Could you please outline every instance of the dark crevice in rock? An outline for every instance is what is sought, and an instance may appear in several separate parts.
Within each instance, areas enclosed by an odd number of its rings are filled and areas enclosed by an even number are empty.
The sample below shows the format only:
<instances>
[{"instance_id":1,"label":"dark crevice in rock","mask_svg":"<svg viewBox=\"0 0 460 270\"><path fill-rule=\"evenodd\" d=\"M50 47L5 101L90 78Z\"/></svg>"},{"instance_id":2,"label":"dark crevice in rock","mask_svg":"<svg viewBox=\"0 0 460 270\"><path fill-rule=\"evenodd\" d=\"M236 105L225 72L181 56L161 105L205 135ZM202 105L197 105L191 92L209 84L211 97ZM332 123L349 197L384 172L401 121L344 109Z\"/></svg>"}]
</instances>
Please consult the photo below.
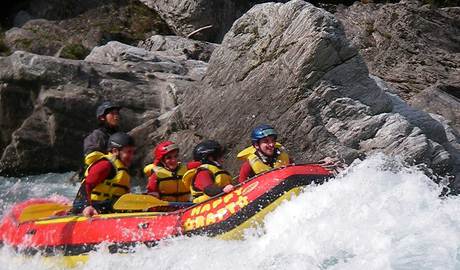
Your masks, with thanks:
<instances>
[{"instance_id":1,"label":"dark crevice in rock","mask_svg":"<svg viewBox=\"0 0 460 270\"><path fill-rule=\"evenodd\" d=\"M460 86L448 85L442 85L438 87L440 88L439 89L444 92L458 99L458 102L460 102Z\"/></svg>"}]
</instances>

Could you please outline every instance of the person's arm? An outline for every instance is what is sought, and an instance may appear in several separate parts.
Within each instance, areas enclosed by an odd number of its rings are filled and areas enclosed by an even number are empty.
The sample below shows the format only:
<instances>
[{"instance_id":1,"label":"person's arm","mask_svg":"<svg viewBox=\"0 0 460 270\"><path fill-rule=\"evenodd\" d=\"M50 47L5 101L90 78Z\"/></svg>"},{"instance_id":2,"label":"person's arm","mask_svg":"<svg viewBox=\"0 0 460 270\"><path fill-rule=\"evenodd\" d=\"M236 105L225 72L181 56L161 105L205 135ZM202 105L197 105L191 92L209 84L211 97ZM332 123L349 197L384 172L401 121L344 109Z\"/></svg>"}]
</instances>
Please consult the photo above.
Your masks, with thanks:
<instances>
[{"instance_id":1,"label":"person's arm","mask_svg":"<svg viewBox=\"0 0 460 270\"><path fill-rule=\"evenodd\" d=\"M147 193L156 197L159 197L159 194L157 182L157 178L156 174L153 173L149 178L148 180L147 189Z\"/></svg>"},{"instance_id":2,"label":"person's arm","mask_svg":"<svg viewBox=\"0 0 460 270\"><path fill-rule=\"evenodd\" d=\"M96 186L102 182L107 179L112 169L112 164L107 160L101 160L96 163L89 168L88 174L85 180L86 200L88 204L83 211L84 216L91 216L98 213L97 212L92 205L91 198L91 192Z\"/></svg>"},{"instance_id":3,"label":"person's arm","mask_svg":"<svg viewBox=\"0 0 460 270\"><path fill-rule=\"evenodd\" d=\"M250 178L254 176L255 174L253 171L251 166L250 165L249 161L246 160L242 165L240 169L239 178L238 180L240 184L241 183Z\"/></svg>"},{"instance_id":4,"label":"person's arm","mask_svg":"<svg viewBox=\"0 0 460 270\"><path fill-rule=\"evenodd\" d=\"M207 170L202 170L197 173L194 184L197 189L202 191L207 195L211 197L221 193L223 192L223 189L215 184L214 183L211 172Z\"/></svg>"}]
</instances>

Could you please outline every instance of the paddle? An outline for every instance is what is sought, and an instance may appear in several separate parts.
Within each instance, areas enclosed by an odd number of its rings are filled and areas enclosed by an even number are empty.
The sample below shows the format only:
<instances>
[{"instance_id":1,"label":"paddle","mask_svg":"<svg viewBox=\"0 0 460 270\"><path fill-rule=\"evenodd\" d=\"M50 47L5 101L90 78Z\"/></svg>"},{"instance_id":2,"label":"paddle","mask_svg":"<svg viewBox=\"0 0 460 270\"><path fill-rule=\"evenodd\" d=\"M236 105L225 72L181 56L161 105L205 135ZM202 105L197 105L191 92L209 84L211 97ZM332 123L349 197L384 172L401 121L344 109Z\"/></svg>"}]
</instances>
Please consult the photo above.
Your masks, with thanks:
<instances>
[{"instance_id":1,"label":"paddle","mask_svg":"<svg viewBox=\"0 0 460 270\"><path fill-rule=\"evenodd\" d=\"M190 202L170 202L161 200L151 195L137 194L128 193L122 196L117 200L113 206L114 210L133 210L144 211L148 209L154 207L163 206L182 207L186 207L194 204Z\"/></svg>"},{"instance_id":2,"label":"paddle","mask_svg":"<svg viewBox=\"0 0 460 270\"><path fill-rule=\"evenodd\" d=\"M60 212L65 211L69 211L72 207L73 206L63 204L50 202L51 203L47 203L32 205L25 207L21 213L18 219L20 223L49 217L53 216Z\"/></svg>"}]
</instances>

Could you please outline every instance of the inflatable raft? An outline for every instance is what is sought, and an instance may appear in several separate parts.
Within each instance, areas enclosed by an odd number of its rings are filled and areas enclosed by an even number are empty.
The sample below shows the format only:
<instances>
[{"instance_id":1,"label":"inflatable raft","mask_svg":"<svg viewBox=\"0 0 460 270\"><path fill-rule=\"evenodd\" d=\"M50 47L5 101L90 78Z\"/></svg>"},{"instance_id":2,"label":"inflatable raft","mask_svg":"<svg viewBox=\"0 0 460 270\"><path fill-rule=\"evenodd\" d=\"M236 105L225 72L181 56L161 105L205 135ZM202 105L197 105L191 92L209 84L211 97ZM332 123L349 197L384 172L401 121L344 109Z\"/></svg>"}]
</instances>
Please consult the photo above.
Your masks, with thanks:
<instances>
[{"instance_id":1,"label":"inflatable raft","mask_svg":"<svg viewBox=\"0 0 460 270\"><path fill-rule=\"evenodd\" d=\"M277 206L282 201L299 192L302 187L312 184L321 184L331 176L328 170L318 165L307 165L295 165L273 170L255 177L238 186L233 192L214 197L204 202L171 212L144 212L103 214L88 218L81 216L51 216L41 217L37 211L37 216L25 220L21 217L25 209L46 204L52 205L57 203L42 199L34 199L15 205L11 211L3 217L0 227L0 240L3 245L9 246L18 252L29 255L40 254L44 256L64 255L64 257L81 256L102 247L107 248L112 253L121 253L129 251L134 246L141 244L153 247L161 239L184 235L201 235L216 236L226 239L238 239L242 237L243 230L263 221L263 217Z\"/></svg>"}]
</instances>

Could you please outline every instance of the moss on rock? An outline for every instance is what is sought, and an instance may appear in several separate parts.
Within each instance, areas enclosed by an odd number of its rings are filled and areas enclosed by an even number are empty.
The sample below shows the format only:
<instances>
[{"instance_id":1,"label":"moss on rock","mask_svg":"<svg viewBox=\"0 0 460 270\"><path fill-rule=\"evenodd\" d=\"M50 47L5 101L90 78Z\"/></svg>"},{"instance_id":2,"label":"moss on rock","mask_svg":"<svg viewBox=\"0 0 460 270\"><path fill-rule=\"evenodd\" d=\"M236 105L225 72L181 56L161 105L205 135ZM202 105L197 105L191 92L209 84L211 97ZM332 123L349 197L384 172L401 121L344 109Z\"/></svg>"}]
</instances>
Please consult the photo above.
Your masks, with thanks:
<instances>
[{"instance_id":1,"label":"moss on rock","mask_svg":"<svg viewBox=\"0 0 460 270\"><path fill-rule=\"evenodd\" d=\"M2 28L0 28L0 56L6 56L12 53L10 49L5 43L4 38L4 33Z\"/></svg>"},{"instance_id":2,"label":"moss on rock","mask_svg":"<svg viewBox=\"0 0 460 270\"><path fill-rule=\"evenodd\" d=\"M59 56L59 57L64 58L77 60L81 60L85 58L90 52L91 51L83 46L84 45L71 43L71 44L66 45L62 50Z\"/></svg>"}]
</instances>

